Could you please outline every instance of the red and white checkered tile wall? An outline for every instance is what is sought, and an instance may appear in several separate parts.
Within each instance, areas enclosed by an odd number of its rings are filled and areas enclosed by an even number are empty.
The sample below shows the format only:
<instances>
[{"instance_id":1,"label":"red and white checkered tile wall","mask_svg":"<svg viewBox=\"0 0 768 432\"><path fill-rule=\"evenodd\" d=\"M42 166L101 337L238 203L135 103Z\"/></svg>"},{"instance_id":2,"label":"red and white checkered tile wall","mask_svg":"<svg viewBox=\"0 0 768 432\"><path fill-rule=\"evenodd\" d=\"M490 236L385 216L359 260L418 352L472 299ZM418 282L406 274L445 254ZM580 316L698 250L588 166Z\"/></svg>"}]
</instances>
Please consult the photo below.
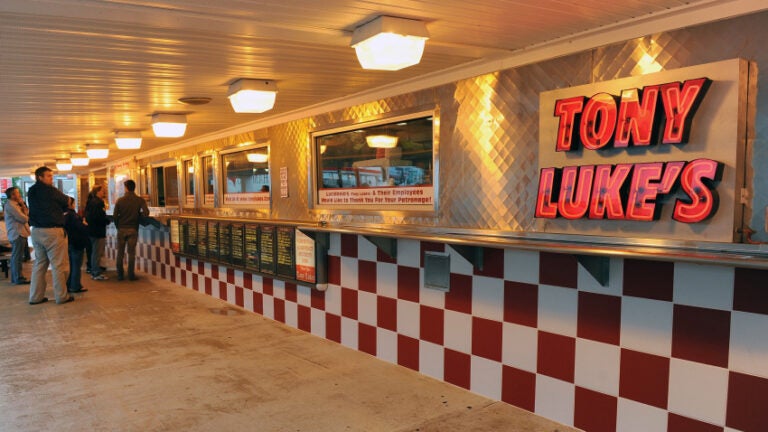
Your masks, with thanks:
<instances>
[{"instance_id":1,"label":"red and white checkered tile wall","mask_svg":"<svg viewBox=\"0 0 768 432\"><path fill-rule=\"evenodd\" d=\"M543 416L591 432L623 431L716 432L768 432L768 271L721 266L611 258L609 284L603 288L570 255L515 250L484 249L484 270L478 271L447 245L399 239L396 259L391 259L361 236L332 234L329 255L329 289L325 292L221 266L172 255L166 233L142 229L136 262L141 270L292 326L494 399L499 399ZM450 293L423 288L423 252L429 250L449 252L451 258ZM110 256L114 258L114 239L110 239Z\"/></svg>"}]
</instances>

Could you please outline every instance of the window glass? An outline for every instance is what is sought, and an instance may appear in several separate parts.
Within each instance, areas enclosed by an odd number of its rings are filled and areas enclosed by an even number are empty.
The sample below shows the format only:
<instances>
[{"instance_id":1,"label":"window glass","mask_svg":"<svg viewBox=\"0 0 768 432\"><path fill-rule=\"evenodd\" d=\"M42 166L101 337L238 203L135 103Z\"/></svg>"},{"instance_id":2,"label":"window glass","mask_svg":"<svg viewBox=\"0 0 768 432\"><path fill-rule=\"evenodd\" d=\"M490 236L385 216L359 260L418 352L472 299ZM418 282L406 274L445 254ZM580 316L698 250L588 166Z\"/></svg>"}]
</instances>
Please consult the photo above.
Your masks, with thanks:
<instances>
[{"instance_id":1,"label":"window glass","mask_svg":"<svg viewBox=\"0 0 768 432\"><path fill-rule=\"evenodd\" d=\"M224 205L245 205L268 208L270 201L270 180L268 147L260 147L222 155L223 165Z\"/></svg>"},{"instance_id":2,"label":"window glass","mask_svg":"<svg viewBox=\"0 0 768 432\"><path fill-rule=\"evenodd\" d=\"M179 206L179 185L178 170L176 165L164 167L165 181L165 206Z\"/></svg>"},{"instance_id":3,"label":"window glass","mask_svg":"<svg viewBox=\"0 0 768 432\"><path fill-rule=\"evenodd\" d=\"M213 156L206 156L201 158L201 164L203 171L204 203L204 205L214 205L214 175Z\"/></svg>"},{"instance_id":4,"label":"window glass","mask_svg":"<svg viewBox=\"0 0 768 432\"><path fill-rule=\"evenodd\" d=\"M195 176L194 165L193 160L185 160L183 163L184 174L185 178L185 206L194 206L195 202L195 186L194 182Z\"/></svg>"}]
</instances>

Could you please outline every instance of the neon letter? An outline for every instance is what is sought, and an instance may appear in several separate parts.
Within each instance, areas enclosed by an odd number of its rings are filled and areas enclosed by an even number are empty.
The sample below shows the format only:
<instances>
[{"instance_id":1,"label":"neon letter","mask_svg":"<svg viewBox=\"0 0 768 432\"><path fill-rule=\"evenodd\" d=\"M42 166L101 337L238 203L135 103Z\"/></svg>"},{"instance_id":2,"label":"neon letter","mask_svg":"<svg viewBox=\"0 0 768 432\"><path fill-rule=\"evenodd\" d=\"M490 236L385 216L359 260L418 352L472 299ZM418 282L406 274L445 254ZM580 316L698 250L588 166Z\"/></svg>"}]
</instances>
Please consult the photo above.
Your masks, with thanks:
<instances>
[{"instance_id":1,"label":"neon letter","mask_svg":"<svg viewBox=\"0 0 768 432\"><path fill-rule=\"evenodd\" d=\"M659 85L645 87L641 89L630 89L622 90L618 118L617 128L614 147L626 147L630 145L645 146L650 145L656 122L654 121L656 109L658 104Z\"/></svg>"},{"instance_id":2,"label":"neon letter","mask_svg":"<svg viewBox=\"0 0 768 432\"><path fill-rule=\"evenodd\" d=\"M578 96L572 98L557 100L555 104L555 108L554 115L560 118L557 135L556 147L556 151L570 151L578 148L578 133L574 134L574 130L578 129L579 117L584 105L584 97ZM573 143L574 135L577 141Z\"/></svg>"},{"instance_id":3,"label":"neon letter","mask_svg":"<svg viewBox=\"0 0 768 432\"><path fill-rule=\"evenodd\" d=\"M680 181L682 189L688 196L689 200L678 199L675 204L672 218L677 221L685 223L693 223L700 222L710 217L716 212L718 205L718 195L713 183L720 181L723 167L721 163L708 159L698 159L688 163L683 170Z\"/></svg>"},{"instance_id":4,"label":"neon letter","mask_svg":"<svg viewBox=\"0 0 768 432\"><path fill-rule=\"evenodd\" d=\"M694 115L712 81L704 77L685 81L681 91L679 82L666 83L661 86L662 102L665 112L665 117L662 138L662 144L674 144L687 143L689 136L691 123Z\"/></svg>"}]
</instances>

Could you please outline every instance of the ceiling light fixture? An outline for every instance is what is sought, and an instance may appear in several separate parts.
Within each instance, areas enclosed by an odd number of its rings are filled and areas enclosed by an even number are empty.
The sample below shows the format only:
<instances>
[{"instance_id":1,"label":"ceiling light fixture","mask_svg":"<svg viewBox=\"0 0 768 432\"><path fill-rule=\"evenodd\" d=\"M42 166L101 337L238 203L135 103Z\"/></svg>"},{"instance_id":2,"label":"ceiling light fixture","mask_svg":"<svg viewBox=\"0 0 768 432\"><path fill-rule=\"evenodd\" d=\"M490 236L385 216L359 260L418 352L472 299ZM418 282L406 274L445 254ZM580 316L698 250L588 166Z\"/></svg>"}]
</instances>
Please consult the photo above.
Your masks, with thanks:
<instances>
[{"instance_id":1,"label":"ceiling light fixture","mask_svg":"<svg viewBox=\"0 0 768 432\"><path fill-rule=\"evenodd\" d=\"M103 159L109 156L109 144L86 144L86 153L90 159Z\"/></svg>"},{"instance_id":2,"label":"ceiling light fixture","mask_svg":"<svg viewBox=\"0 0 768 432\"><path fill-rule=\"evenodd\" d=\"M152 115L152 125L155 137L174 138L182 137L185 133L187 124L186 123L186 114L166 113L156 113Z\"/></svg>"},{"instance_id":3,"label":"ceiling light fixture","mask_svg":"<svg viewBox=\"0 0 768 432\"><path fill-rule=\"evenodd\" d=\"M263 163L267 162L269 157L267 153L247 153L246 156L247 160L252 163Z\"/></svg>"},{"instance_id":4,"label":"ceiling light fixture","mask_svg":"<svg viewBox=\"0 0 768 432\"><path fill-rule=\"evenodd\" d=\"M398 141L398 137L390 135L378 134L380 135L370 135L366 136L366 141L368 146L374 148L393 148L397 146Z\"/></svg>"},{"instance_id":5,"label":"ceiling light fixture","mask_svg":"<svg viewBox=\"0 0 768 432\"><path fill-rule=\"evenodd\" d=\"M88 155L84 152L77 152L73 153L70 153L70 159L72 166L87 166L90 162Z\"/></svg>"},{"instance_id":6,"label":"ceiling light fixture","mask_svg":"<svg viewBox=\"0 0 768 432\"><path fill-rule=\"evenodd\" d=\"M270 80L248 79L241 78L236 80L229 86L228 97L233 108L236 113L261 113L272 109L274 105L278 89L276 83Z\"/></svg>"},{"instance_id":7,"label":"ceiling light fixture","mask_svg":"<svg viewBox=\"0 0 768 432\"><path fill-rule=\"evenodd\" d=\"M118 149L123 150L140 149L142 141L141 131L115 131L115 142Z\"/></svg>"},{"instance_id":8,"label":"ceiling light fixture","mask_svg":"<svg viewBox=\"0 0 768 432\"><path fill-rule=\"evenodd\" d=\"M419 63L423 53L425 42L430 36L423 21L386 16L381 16L356 28L352 34L351 46L355 49L359 62L364 69L385 70L393 71L402 69Z\"/></svg>"},{"instance_id":9,"label":"ceiling light fixture","mask_svg":"<svg viewBox=\"0 0 768 432\"><path fill-rule=\"evenodd\" d=\"M70 160L68 159L57 159L56 162L56 167L58 171L70 171L72 168L72 164Z\"/></svg>"}]
</instances>

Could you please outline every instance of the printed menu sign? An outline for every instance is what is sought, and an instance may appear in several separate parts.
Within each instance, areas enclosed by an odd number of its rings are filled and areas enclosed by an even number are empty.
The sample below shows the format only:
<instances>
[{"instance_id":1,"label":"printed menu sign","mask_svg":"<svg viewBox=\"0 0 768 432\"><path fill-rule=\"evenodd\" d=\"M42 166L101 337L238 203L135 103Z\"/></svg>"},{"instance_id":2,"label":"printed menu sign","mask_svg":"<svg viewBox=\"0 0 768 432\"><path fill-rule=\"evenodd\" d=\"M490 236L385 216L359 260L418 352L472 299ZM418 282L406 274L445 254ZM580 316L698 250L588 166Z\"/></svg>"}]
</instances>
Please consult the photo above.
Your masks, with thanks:
<instances>
[{"instance_id":1,"label":"printed menu sign","mask_svg":"<svg viewBox=\"0 0 768 432\"><path fill-rule=\"evenodd\" d=\"M206 221L200 221L197 226L198 250L197 256L204 258L207 256L208 246L208 229Z\"/></svg>"},{"instance_id":2,"label":"printed menu sign","mask_svg":"<svg viewBox=\"0 0 768 432\"><path fill-rule=\"evenodd\" d=\"M277 275L294 278L296 273L294 257L294 227L278 227L277 230L276 242L277 248L276 247Z\"/></svg>"},{"instance_id":3,"label":"printed menu sign","mask_svg":"<svg viewBox=\"0 0 768 432\"><path fill-rule=\"evenodd\" d=\"M170 219L170 241L171 249L173 253L179 253L181 249L180 238L180 225L178 219Z\"/></svg>"},{"instance_id":4,"label":"printed menu sign","mask_svg":"<svg viewBox=\"0 0 768 432\"><path fill-rule=\"evenodd\" d=\"M244 240L245 266L248 270L259 271L259 240L258 235L259 231L257 225L246 225L244 228Z\"/></svg>"},{"instance_id":5,"label":"printed menu sign","mask_svg":"<svg viewBox=\"0 0 768 432\"><path fill-rule=\"evenodd\" d=\"M244 258L245 254L244 243L243 244L244 224L231 224L231 261L234 266L244 266L245 262Z\"/></svg>"},{"instance_id":6,"label":"printed menu sign","mask_svg":"<svg viewBox=\"0 0 768 432\"><path fill-rule=\"evenodd\" d=\"M259 240L260 258L260 271L265 273L274 274L276 273L275 251L275 226L270 226L262 225L260 228Z\"/></svg>"},{"instance_id":7,"label":"printed menu sign","mask_svg":"<svg viewBox=\"0 0 768 432\"><path fill-rule=\"evenodd\" d=\"M185 220L184 223L186 230L185 236L186 238L186 246L185 253L189 255L194 256L198 253L197 221L193 220Z\"/></svg>"},{"instance_id":8,"label":"printed menu sign","mask_svg":"<svg viewBox=\"0 0 768 432\"><path fill-rule=\"evenodd\" d=\"M207 243L207 258L217 260L219 252L218 246L219 232L219 223L215 222L208 222Z\"/></svg>"},{"instance_id":9,"label":"printed menu sign","mask_svg":"<svg viewBox=\"0 0 768 432\"><path fill-rule=\"evenodd\" d=\"M231 234L231 224L227 223L221 223L219 229L219 260L223 263L231 263L231 245L232 241Z\"/></svg>"},{"instance_id":10,"label":"printed menu sign","mask_svg":"<svg viewBox=\"0 0 768 432\"><path fill-rule=\"evenodd\" d=\"M302 232L298 229L295 229L295 246L296 268L296 274L295 278L298 280L312 283L316 282L315 247L315 240Z\"/></svg>"}]
</instances>

